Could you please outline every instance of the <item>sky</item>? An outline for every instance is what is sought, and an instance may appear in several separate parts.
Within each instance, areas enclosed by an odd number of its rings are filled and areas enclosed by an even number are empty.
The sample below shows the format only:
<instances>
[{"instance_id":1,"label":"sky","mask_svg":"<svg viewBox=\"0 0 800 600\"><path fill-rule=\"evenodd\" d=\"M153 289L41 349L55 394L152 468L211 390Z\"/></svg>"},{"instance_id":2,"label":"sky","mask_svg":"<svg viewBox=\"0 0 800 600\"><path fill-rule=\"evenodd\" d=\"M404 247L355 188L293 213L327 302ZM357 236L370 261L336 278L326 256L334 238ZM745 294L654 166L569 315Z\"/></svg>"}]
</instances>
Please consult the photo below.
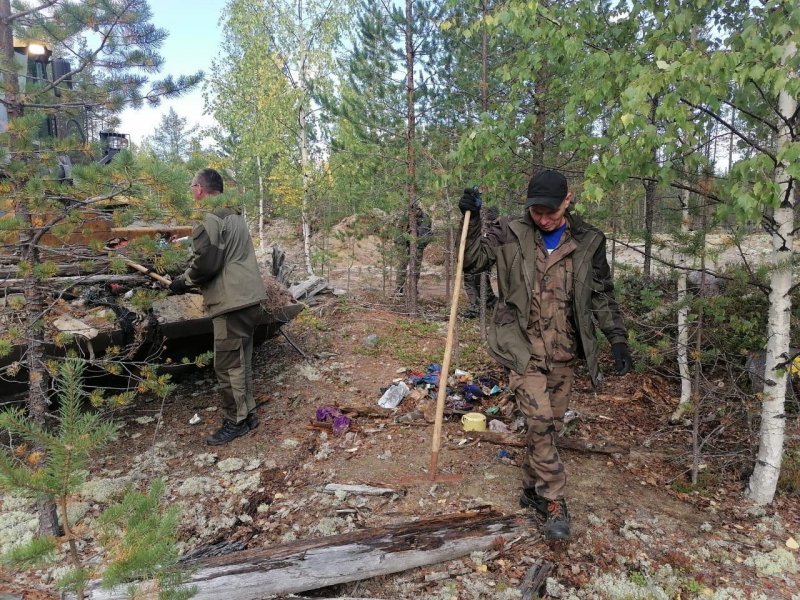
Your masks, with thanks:
<instances>
[{"instance_id":1,"label":"sky","mask_svg":"<svg viewBox=\"0 0 800 600\"><path fill-rule=\"evenodd\" d=\"M150 0L150 5L153 15L152 21L156 26L167 30L169 34L160 51L165 61L158 78L169 74L175 76L194 73L199 70L209 73L212 59L218 55L222 37L218 22L226 0ZM172 107L179 116L188 120L187 126L199 125L206 126L214 124L212 117L203 114L202 82L195 91L173 100L165 100L156 108L129 109L122 112L119 132L129 134L132 141L138 144L158 126L162 116Z\"/></svg>"}]
</instances>

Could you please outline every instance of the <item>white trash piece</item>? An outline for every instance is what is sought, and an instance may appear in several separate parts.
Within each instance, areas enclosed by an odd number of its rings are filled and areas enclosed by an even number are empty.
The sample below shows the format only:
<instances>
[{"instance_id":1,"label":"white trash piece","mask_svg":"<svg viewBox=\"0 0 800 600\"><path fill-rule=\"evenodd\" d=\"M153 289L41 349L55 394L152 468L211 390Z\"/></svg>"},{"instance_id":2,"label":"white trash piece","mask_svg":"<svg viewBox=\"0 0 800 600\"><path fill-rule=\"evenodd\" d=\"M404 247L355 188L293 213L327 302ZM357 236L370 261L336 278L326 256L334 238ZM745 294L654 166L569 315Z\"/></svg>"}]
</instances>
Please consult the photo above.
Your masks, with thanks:
<instances>
[{"instance_id":1,"label":"white trash piece","mask_svg":"<svg viewBox=\"0 0 800 600\"><path fill-rule=\"evenodd\" d=\"M201 418L196 412L189 420L189 424L194 425L200 423L201 419Z\"/></svg>"},{"instance_id":2,"label":"white trash piece","mask_svg":"<svg viewBox=\"0 0 800 600\"><path fill-rule=\"evenodd\" d=\"M400 403L410 392L408 386L402 381L394 384L389 387L378 401L378 405L384 408L396 408Z\"/></svg>"}]
</instances>

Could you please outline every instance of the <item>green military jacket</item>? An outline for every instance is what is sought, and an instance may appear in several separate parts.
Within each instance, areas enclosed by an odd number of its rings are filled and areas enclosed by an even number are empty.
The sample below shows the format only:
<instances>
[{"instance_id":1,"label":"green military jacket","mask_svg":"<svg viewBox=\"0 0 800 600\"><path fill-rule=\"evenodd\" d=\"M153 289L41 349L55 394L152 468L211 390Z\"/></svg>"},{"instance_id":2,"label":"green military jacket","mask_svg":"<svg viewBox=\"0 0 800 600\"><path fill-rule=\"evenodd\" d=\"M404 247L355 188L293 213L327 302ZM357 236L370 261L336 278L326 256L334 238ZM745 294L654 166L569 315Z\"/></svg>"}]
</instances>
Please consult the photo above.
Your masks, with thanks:
<instances>
[{"instance_id":1,"label":"green military jacket","mask_svg":"<svg viewBox=\"0 0 800 600\"><path fill-rule=\"evenodd\" d=\"M479 219L470 220L464 263L465 272L474 273L486 270L496 264L499 301L488 331L489 351L499 363L523 375L531 358L531 343L526 333L531 313L531 301L536 264L536 237L541 235L527 212L524 217L514 220L500 219L482 237ZM585 358L592 381L596 384L599 372L598 361L598 344L595 328L595 322L611 343L626 342L627 335L613 291L613 284L606 256L606 240L603 233L577 216L568 213L567 217L571 234L578 246L573 255L573 313L577 337L579 355Z\"/></svg>"},{"instance_id":2,"label":"green military jacket","mask_svg":"<svg viewBox=\"0 0 800 600\"><path fill-rule=\"evenodd\" d=\"M231 208L223 207L204 213L201 223L194 227L192 237L193 256L184 276L187 284L197 284L202 292L206 309L211 317L258 304L267 297L247 224L243 217Z\"/></svg>"}]
</instances>

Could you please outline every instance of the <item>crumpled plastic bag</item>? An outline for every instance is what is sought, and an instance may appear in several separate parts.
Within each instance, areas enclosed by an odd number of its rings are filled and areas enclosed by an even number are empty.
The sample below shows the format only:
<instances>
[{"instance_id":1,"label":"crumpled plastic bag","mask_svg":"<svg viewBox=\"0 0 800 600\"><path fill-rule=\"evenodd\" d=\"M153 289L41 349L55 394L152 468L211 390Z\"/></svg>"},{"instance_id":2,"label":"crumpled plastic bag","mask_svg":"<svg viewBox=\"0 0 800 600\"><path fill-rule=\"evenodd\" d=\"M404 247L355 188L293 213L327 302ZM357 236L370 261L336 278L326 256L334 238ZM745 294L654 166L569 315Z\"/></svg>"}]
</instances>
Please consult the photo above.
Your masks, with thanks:
<instances>
[{"instance_id":1,"label":"crumpled plastic bag","mask_svg":"<svg viewBox=\"0 0 800 600\"><path fill-rule=\"evenodd\" d=\"M332 430L335 435L340 435L348 430L352 422L349 416L343 415L338 407L328 406L323 406L316 409L316 422L326 422L332 424Z\"/></svg>"}]
</instances>

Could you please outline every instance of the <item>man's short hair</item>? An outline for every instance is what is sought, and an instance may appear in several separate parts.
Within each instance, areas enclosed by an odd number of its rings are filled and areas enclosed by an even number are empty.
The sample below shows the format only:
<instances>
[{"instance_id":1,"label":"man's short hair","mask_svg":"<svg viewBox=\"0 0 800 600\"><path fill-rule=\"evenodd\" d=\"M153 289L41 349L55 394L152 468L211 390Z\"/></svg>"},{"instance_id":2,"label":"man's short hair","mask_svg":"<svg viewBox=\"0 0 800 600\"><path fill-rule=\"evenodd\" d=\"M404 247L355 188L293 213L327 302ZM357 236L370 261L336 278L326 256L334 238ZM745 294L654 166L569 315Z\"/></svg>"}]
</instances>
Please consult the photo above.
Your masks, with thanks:
<instances>
[{"instance_id":1,"label":"man's short hair","mask_svg":"<svg viewBox=\"0 0 800 600\"><path fill-rule=\"evenodd\" d=\"M211 168L204 168L197 172L196 179L207 193L223 193L224 189L223 177L215 170Z\"/></svg>"}]
</instances>

